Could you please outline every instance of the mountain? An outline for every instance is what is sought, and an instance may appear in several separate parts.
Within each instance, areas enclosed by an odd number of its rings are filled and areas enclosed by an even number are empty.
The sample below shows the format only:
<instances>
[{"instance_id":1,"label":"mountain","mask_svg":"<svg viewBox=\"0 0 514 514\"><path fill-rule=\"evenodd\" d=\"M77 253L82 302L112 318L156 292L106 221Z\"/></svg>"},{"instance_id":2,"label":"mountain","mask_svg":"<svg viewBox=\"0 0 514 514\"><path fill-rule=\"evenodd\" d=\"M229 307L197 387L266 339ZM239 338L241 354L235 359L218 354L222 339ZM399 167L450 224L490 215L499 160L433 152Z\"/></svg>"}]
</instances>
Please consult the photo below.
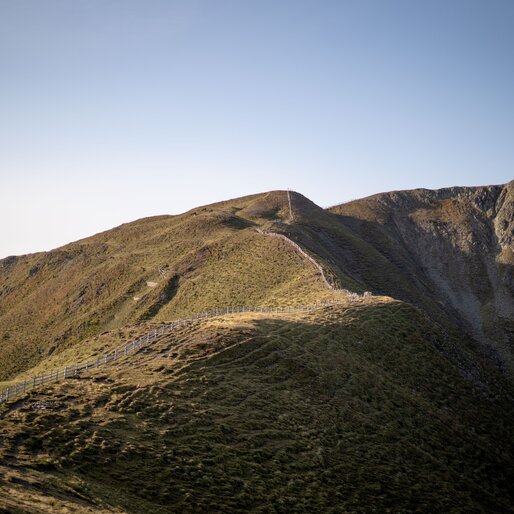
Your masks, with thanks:
<instances>
[{"instance_id":1,"label":"mountain","mask_svg":"<svg viewBox=\"0 0 514 514\"><path fill-rule=\"evenodd\" d=\"M235 200L193 210L180 216L161 216L136 221L52 251L17 257L9 257L0 261L0 349L1 379L6 379L36 364L52 353L77 344L84 338L143 320L172 318L218 306L249 304L282 304L286 301L312 298L324 287L314 269L284 243L261 235L255 230L270 216L280 215L281 192Z\"/></svg>"},{"instance_id":2,"label":"mountain","mask_svg":"<svg viewBox=\"0 0 514 514\"><path fill-rule=\"evenodd\" d=\"M331 209L352 232L371 245L395 268L395 273L387 273L385 284L367 280L365 274L355 270L361 279L376 290L420 305L432 303L431 310L435 313L439 305L460 328L482 344L482 351L513 378L514 321L514 180L507 185L471 188L457 187L432 191L423 189L381 194L335 207ZM402 275L416 287L414 292L399 284L393 284L397 275Z\"/></svg>"},{"instance_id":3,"label":"mountain","mask_svg":"<svg viewBox=\"0 0 514 514\"><path fill-rule=\"evenodd\" d=\"M0 405L0 512L345 512L514 512L513 465L514 417L513 336L513 182L502 186L390 192L323 209L296 192L274 191L205 206L180 215L142 219L48 252L0 260L0 377L6 385L88 358L93 359L166 323L203 311L230 306L253 306L254 312L227 314L190 322L103 367L33 389ZM313 305L310 311L255 312L259 307Z\"/></svg>"}]
</instances>

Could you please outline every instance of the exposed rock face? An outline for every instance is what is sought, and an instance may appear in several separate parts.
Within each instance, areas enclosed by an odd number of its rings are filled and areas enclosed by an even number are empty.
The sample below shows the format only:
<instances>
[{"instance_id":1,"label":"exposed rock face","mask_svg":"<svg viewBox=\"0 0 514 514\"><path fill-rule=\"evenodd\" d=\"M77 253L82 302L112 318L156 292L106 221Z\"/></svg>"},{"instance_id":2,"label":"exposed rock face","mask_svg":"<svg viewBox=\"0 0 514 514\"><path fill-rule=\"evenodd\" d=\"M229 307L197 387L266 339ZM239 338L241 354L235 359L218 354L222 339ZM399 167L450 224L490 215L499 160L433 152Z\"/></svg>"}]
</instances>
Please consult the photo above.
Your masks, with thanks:
<instances>
[{"instance_id":1,"label":"exposed rock face","mask_svg":"<svg viewBox=\"0 0 514 514\"><path fill-rule=\"evenodd\" d=\"M476 339L482 343L501 368L509 367L514 349L514 258L513 245L514 223L514 181L506 185L470 188L456 187L434 191L422 189L380 194L333 208L345 225L377 249L390 260L394 261L401 272L416 275L426 286L425 294L442 304L443 308Z\"/></svg>"}]
</instances>

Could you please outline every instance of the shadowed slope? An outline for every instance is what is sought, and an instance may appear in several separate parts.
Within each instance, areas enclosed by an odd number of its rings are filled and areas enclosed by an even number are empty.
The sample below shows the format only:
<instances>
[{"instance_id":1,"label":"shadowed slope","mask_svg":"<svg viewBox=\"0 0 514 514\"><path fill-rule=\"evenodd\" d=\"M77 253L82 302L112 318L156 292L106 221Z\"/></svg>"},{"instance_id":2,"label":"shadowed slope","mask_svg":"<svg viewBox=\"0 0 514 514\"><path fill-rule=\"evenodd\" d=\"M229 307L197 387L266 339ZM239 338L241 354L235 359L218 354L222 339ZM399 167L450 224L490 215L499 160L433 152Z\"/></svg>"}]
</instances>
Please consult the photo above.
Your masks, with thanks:
<instances>
[{"instance_id":1,"label":"shadowed slope","mask_svg":"<svg viewBox=\"0 0 514 514\"><path fill-rule=\"evenodd\" d=\"M393 300L372 298L350 306L338 306L295 316L236 315L210 320L166 336L136 357L117 362L107 374L104 369L32 392L26 400L2 408L0 457L6 478L0 485L1 502L8 506L6 495L16 499L21 512L31 512L36 498L48 513L66 507L112 512L144 513L216 511L233 512L261 511L292 512L450 512L512 512L512 409L501 379L492 370L483 376L494 398L485 398L444 356L455 342L414 308ZM45 408L36 409L38 402L47 402Z\"/></svg>"},{"instance_id":2,"label":"shadowed slope","mask_svg":"<svg viewBox=\"0 0 514 514\"><path fill-rule=\"evenodd\" d=\"M307 304L336 297L343 302L334 307L298 315L237 315L211 319L173 332L137 352L75 378L34 389L28 395L0 406L0 512L104 512L149 513L222 511L229 512L514 512L512 452L514 418L512 382L478 354L469 332L493 348L493 361L508 370L509 301L511 290L512 207L510 186L487 188L487 195L471 190L391 193L325 211L298 193L281 191L251 196L196 209L179 216L163 216L134 222L48 253L5 259L0 262L0 369L4 377L46 370L102 353L164 322L218 306ZM462 284L450 277L448 287L478 298L482 332L475 332L463 306L441 284L442 276L456 272ZM349 296L327 289L318 269L302 252L320 264L328 281L337 287L396 296L421 308L388 297L372 296L351 304ZM492 341L491 324L496 318L499 339ZM257 231L287 235L290 240L267 236Z\"/></svg>"},{"instance_id":3,"label":"shadowed slope","mask_svg":"<svg viewBox=\"0 0 514 514\"><path fill-rule=\"evenodd\" d=\"M411 301L435 313L438 306L442 307L448 316L483 345L483 351L503 369L513 376L512 360L514 349L514 182L505 185L471 188L458 187L433 191L423 189L380 194L331 208L331 212L337 214L342 224L375 249L387 266L396 268L397 273L386 272L382 281L378 282L364 270L358 276L375 291ZM417 291L407 288L396 278L400 275L408 277L416 287ZM420 303L419 293L424 297Z\"/></svg>"}]
</instances>

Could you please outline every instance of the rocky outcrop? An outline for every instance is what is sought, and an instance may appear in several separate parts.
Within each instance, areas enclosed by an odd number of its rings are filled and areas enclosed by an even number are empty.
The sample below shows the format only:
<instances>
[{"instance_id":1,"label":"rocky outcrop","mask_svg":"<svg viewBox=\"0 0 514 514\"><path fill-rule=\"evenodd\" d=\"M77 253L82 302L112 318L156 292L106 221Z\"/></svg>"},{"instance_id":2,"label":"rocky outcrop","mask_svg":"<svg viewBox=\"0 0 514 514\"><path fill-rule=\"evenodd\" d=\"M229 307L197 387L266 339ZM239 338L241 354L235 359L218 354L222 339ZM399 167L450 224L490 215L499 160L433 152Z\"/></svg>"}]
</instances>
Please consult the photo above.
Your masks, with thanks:
<instances>
[{"instance_id":1,"label":"rocky outcrop","mask_svg":"<svg viewBox=\"0 0 514 514\"><path fill-rule=\"evenodd\" d=\"M331 209L348 228L375 248L403 273L416 276L423 285L423 294L441 305L448 315L484 346L483 350L503 369L512 368L512 357L514 350L514 258L513 245L514 223L514 182L504 185L471 188L455 187L433 191L424 189L385 193L348 203ZM416 300L406 290L405 299Z\"/></svg>"}]
</instances>

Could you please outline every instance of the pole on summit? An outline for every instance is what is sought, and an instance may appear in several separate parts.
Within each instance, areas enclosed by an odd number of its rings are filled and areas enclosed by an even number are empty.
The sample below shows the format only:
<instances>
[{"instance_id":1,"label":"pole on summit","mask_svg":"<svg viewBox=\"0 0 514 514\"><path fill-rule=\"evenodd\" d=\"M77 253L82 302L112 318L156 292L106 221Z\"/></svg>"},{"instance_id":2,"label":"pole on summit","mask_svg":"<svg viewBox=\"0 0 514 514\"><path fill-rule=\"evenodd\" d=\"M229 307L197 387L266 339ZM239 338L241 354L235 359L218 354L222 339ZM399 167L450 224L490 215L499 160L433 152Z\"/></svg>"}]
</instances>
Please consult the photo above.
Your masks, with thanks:
<instances>
[{"instance_id":1,"label":"pole on summit","mask_svg":"<svg viewBox=\"0 0 514 514\"><path fill-rule=\"evenodd\" d=\"M290 217L290 221L293 221L292 205L291 202L290 189L287 189L287 193L289 209Z\"/></svg>"}]
</instances>

